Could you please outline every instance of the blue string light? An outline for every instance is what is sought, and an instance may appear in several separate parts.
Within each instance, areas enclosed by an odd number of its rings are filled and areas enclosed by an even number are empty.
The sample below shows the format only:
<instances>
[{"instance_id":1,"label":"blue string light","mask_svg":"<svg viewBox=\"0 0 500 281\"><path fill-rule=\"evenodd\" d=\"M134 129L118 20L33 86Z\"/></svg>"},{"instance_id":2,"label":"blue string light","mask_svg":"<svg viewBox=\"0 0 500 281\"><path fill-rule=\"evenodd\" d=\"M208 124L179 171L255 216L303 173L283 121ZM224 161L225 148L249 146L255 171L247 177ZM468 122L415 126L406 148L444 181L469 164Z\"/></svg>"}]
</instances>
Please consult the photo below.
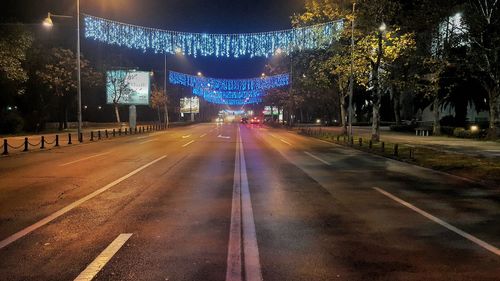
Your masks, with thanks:
<instances>
[{"instance_id":1,"label":"blue string light","mask_svg":"<svg viewBox=\"0 0 500 281\"><path fill-rule=\"evenodd\" d=\"M222 97L226 99L238 99L249 98L260 97L264 95L264 91L244 91L240 92L226 91L217 91L208 89L194 88L193 89L192 93L203 98L212 97Z\"/></svg>"},{"instance_id":2,"label":"blue string light","mask_svg":"<svg viewBox=\"0 0 500 281\"><path fill-rule=\"evenodd\" d=\"M289 73L279 75L259 77L260 78L240 79L221 79L190 75L176 72L170 70L169 77L170 84L180 85L200 89L208 89L216 91L231 91L235 92L262 91L289 85L290 81Z\"/></svg>"},{"instance_id":3,"label":"blue string light","mask_svg":"<svg viewBox=\"0 0 500 281\"><path fill-rule=\"evenodd\" d=\"M97 41L143 51L151 51L155 53L172 54L181 53L196 57L201 56L232 57L237 58L242 56L257 57L268 57L278 53L288 54L295 50L305 50L323 48L331 44L338 39L343 28L343 21L341 20L305 27L277 31L257 33L229 34L190 33L157 29L128 24L84 14L84 21L85 37Z\"/></svg>"}]
</instances>

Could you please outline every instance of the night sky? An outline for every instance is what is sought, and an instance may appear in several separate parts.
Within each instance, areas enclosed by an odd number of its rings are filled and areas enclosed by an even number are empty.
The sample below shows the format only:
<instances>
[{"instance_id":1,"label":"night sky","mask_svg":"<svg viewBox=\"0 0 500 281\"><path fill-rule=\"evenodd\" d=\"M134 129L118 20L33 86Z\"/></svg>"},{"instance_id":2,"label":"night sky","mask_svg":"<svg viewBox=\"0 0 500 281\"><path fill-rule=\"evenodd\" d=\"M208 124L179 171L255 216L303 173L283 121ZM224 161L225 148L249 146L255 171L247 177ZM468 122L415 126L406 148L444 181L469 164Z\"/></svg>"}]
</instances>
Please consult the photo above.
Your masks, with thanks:
<instances>
[{"instance_id":1,"label":"night sky","mask_svg":"<svg viewBox=\"0 0 500 281\"><path fill-rule=\"evenodd\" d=\"M301 12L305 0L256 0L250 1L228 0L81 0L81 12L128 23L166 29L191 32L224 33L258 32L285 29L290 28L290 16L294 13ZM199 70L206 76L228 78L245 78L259 76L264 69L265 60L244 58L234 59L225 59L208 57L195 59L190 57L180 58L169 55L168 64L169 69L195 74ZM2 0L2 21L30 23L38 23L42 21L48 11L58 14L75 14L75 0L36 0ZM115 48L104 48L100 43L84 40L82 44L82 52L91 59L102 56L103 48L106 56L112 53L118 53L131 59L136 66L145 70L163 70L163 56Z\"/></svg>"}]
</instances>

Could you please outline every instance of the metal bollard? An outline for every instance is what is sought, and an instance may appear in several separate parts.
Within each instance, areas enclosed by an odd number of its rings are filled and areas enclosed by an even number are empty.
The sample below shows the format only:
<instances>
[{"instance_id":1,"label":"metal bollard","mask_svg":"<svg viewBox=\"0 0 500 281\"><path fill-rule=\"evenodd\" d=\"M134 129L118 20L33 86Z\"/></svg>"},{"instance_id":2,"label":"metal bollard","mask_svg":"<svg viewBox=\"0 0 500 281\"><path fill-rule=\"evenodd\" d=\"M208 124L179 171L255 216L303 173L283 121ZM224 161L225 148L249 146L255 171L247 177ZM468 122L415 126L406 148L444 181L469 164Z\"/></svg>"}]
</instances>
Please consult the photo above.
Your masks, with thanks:
<instances>
[{"instance_id":1,"label":"metal bollard","mask_svg":"<svg viewBox=\"0 0 500 281\"><path fill-rule=\"evenodd\" d=\"M359 146L362 147L362 138L359 138L358 142L359 140Z\"/></svg>"},{"instance_id":2,"label":"metal bollard","mask_svg":"<svg viewBox=\"0 0 500 281\"><path fill-rule=\"evenodd\" d=\"M126 127L125 129L124 132L125 130L125 135L129 134L128 133L128 129Z\"/></svg>"},{"instance_id":3,"label":"metal bollard","mask_svg":"<svg viewBox=\"0 0 500 281\"><path fill-rule=\"evenodd\" d=\"M113 137L117 136L116 135L116 132L114 128L112 133Z\"/></svg>"},{"instance_id":4,"label":"metal bollard","mask_svg":"<svg viewBox=\"0 0 500 281\"><path fill-rule=\"evenodd\" d=\"M91 130L90 141L94 141L94 132L92 131Z\"/></svg>"},{"instance_id":5,"label":"metal bollard","mask_svg":"<svg viewBox=\"0 0 500 281\"><path fill-rule=\"evenodd\" d=\"M7 139L4 139L3 146L3 151L2 155L8 155L8 144Z\"/></svg>"},{"instance_id":6,"label":"metal bollard","mask_svg":"<svg viewBox=\"0 0 500 281\"><path fill-rule=\"evenodd\" d=\"M82 143L83 143L83 133L80 133L79 138L79 142Z\"/></svg>"},{"instance_id":7,"label":"metal bollard","mask_svg":"<svg viewBox=\"0 0 500 281\"><path fill-rule=\"evenodd\" d=\"M24 150L22 151L26 151L24 152L28 151L28 139L29 138L25 137L24 144Z\"/></svg>"},{"instance_id":8,"label":"metal bollard","mask_svg":"<svg viewBox=\"0 0 500 281\"><path fill-rule=\"evenodd\" d=\"M134 128L134 133L137 134L138 130L137 131L137 127Z\"/></svg>"},{"instance_id":9,"label":"metal bollard","mask_svg":"<svg viewBox=\"0 0 500 281\"><path fill-rule=\"evenodd\" d=\"M68 145L72 144L71 135L71 133L68 133Z\"/></svg>"},{"instance_id":10,"label":"metal bollard","mask_svg":"<svg viewBox=\"0 0 500 281\"><path fill-rule=\"evenodd\" d=\"M118 132L119 134L120 137L121 135L121 127Z\"/></svg>"},{"instance_id":11,"label":"metal bollard","mask_svg":"<svg viewBox=\"0 0 500 281\"><path fill-rule=\"evenodd\" d=\"M45 140L44 136L41 136L40 149L44 149L45 147Z\"/></svg>"},{"instance_id":12,"label":"metal bollard","mask_svg":"<svg viewBox=\"0 0 500 281\"><path fill-rule=\"evenodd\" d=\"M369 149L372 149L373 143L373 142L371 139L369 142Z\"/></svg>"},{"instance_id":13,"label":"metal bollard","mask_svg":"<svg viewBox=\"0 0 500 281\"><path fill-rule=\"evenodd\" d=\"M101 132L102 131L98 130L98 140L102 139L101 138Z\"/></svg>"},{"instance_id":14,"label":"metal bollard","mask_svg":"<svg viewBox=\"0 0 500 281\"><path fill-rule=\"evenodd\" d=\"M381 142L381 152L385 152L385 143L383 142Z\"/></svg>"},{"instance_id":15,"label":"metal bollard","mask_svg":"<svg viewBox=\"0 0 500 281\"><path fill-rule=\"evenodd\" d=\"M337 142L340 142L340 135L338 135L337 138Z\"/></svg>"},{"instance_id":16,"label":"metal bollard","mask_svg":"<svg viewBox=\"0 0 500 281\"><path fill-rule=\"evenodd\" d=\"M58 147L59 145L59 135L56 135L55 138L55 147Z\"/></svg>"},{"instance_id":17,"label":"metal bollard","mask_svg":"<svg viewBox=\"0 0 500 281\"><path fill-rule=\"evenodd\" d=\"M353 144L353 142L354 140L352 136L349 141L350 146L354 145Z\"/></svg>"},{"instance_id":18,"label":"metal bollard","mask_svg":"<svg viewBox=\"0 0 500 281\"><path fill-rule=\"evenodd\" d=\"M108 138L109 136L108 135L108 131L106 128L105 133L105 137Z\"/></svg>"},{"instance_id":19,"label":"metal bollard","mask_svg":"<svg viewBox=\"0 0 500 281\"><path fill-rule=\"evenodd\" d=\"M414 152L413 148L410 148L409 153L410 160L411 159L415 158L414 157Z\"/></svg>"},{"instance_id":20,"label":"metal bollard","mask_svg":"<svg viewBox=\"0 0 500 281\"><path fill-rule=\"evenodd\" d=\"M395 144L394 147L394 156L398 156L398 144Z\"/></svg>"}]
</instances>

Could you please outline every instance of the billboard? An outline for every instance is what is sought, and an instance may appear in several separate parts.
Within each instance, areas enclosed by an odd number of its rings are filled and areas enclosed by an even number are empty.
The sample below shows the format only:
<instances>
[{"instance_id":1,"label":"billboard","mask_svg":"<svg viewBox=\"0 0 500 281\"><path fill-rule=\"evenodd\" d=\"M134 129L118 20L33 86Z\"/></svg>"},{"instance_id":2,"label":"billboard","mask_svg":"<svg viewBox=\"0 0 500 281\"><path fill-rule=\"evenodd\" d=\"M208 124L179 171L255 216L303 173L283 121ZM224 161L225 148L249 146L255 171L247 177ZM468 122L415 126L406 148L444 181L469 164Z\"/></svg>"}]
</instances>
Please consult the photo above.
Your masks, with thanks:
<instances>
[{"instance_id":1,"label":"billboard","mask_svg":"<svg viewBox=\"0 0 500 281\"><path fill-rule=\"evenodd\" d=\"M150 95L150 72L127 70L111 70L106 72L106 86L107 104L114 104L116 101L118 104L129 105L149 105Z\"/></svg>"},{"instance_id":2,"label":"billboard","mask_svg":"<svg viewBox=\"0 0 500 281\"><path fill-rule=\"evenodd\" d=\"M264 108L263 115L268 116L272 115L271 114L271 110L272 108L272 113L274 116L278 116L279 114L279 108L277 106L273 106L271 109L271 106L265 106Z\"/></svg>"},{"instance_id":3,"label":"billboard","mask_svg":"<svg viewBox=\"0 0 500 281\"><path fill-rule=\"evenodd\" d=\"M197 97L192 97L190 98L186 97L180 99L180 112L183 113L199 113L199 98Z\"/></svg>"}]
</instances>

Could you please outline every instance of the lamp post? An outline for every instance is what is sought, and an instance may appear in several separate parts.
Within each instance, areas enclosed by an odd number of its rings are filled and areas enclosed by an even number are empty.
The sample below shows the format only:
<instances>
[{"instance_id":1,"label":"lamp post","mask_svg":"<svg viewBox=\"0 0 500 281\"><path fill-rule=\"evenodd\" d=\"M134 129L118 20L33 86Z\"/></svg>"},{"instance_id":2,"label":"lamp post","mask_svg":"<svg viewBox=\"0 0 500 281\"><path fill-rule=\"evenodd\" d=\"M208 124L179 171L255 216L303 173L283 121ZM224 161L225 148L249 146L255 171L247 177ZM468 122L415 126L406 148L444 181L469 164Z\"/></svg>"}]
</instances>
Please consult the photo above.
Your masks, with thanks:
<instances>
[{"instance_id":1,"label":"lamp post","mask_svg":"<svg viewBox=\"0 0 500 281\"><path fill-rule=\"evenodd\" d=\"M354 84L354 52L355 48L354 41L354 35L355 17L354 19L355 13L355 7L356 3L353 3L353 8L352 12L353 12L352 18L351 29L351 55L350 76L349 101L348 110L348 134L349 140L351 140L353 135L352 128L353 108L352 102L353 98Z\"/></svg>"},{"instance_id":2,"label":"lamp post","mask_svg":"<svg viewBox=\"0 0 500 281\"><path fill-rule=\"evenodd\" d=\"M77 12L76 16L77 26L77 52L76 57L77 55L77 101L78 105L77 110L78 126L77 130L80 142L82 141L80 138L82 131L82 109L81 86L81 61L80 26L80 0L76 0ZM49 28L53 26L52 17L61 18L74 18L71 16L59 15L48 13L48 17L43 20L43 25Z\"/></svg>"}]
</instances>

